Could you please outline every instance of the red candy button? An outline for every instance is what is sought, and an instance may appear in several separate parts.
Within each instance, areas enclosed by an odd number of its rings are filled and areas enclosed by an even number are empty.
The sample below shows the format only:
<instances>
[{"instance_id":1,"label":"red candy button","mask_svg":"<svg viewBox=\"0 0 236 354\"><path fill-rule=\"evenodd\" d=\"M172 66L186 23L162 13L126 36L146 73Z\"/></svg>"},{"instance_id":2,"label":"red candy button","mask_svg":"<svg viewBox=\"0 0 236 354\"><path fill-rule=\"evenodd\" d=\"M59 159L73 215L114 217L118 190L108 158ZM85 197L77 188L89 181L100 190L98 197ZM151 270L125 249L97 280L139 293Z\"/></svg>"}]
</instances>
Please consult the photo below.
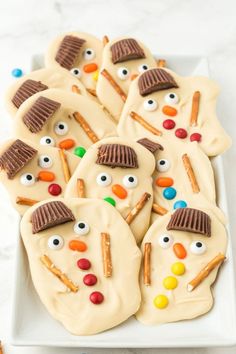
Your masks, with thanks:
<instances>
[{"instance_id":1,"label":"red candy button","mask_svg":"<svg viewBox=\"0 0 236 354\"><path fill-rule=\"evenodd\" d=\"M93 274L88 274L84 276L83 280L84 284L88 286L92 286L96 284L97 282L97 277Z\"/></svg>"},{"instance_id":2,"label":"red candy button","mask_svg":"<svg viewBox=\"0 0 236 354\"><path fill-rule=\"evenodd\" d=\"M184 129L182 128L178 128L180 129L176 129L175 133L176 137L181 138L179 139L183 139L187 137L187 131Z\"/></svg>"},{"instance_id":3,"label":"red candy button","mask_svg":"<svg viewBox=\"0 0 236 354\"><path fill-rule=\"evenodd\" d=\"M57 195L61 194L62 190L60 186L57 184L53 184L55 183L51 184L50 184L48 188L48 192L52 195L55 196L59 196Z\"/></svg>"},{"instance_id":4,"label":"red candy button","mask_svg":"<svg viewBox=\"0 0 236 354\"><path fill-rule=\"evenodd\" d=\"M77 261L77 265L80 269L85 270L86 270L90 269L91 265L91 263L88 259L84 258L82 258Z\"/></svg>"},{"instance_id":5,"label":"red candy button","mask_svg":"<svg viewBox=\"0 0 236 354\"><path fill-rule=\"evenodd\" d=\"M164 120L163 123L163 127L168 130L170 130L174 128L176 124L172 119L166 119L168 120Z\"/></svg>"},{"instance_id":6,"label":"red candy button","mask_svg":"<svg viewBox=\"0 0 236 354\"><path fill-rule=\"evenodd\" d=\"M89 299L90 297L90 301L94 304L101 304L103 302L104 298L103 294L97 291L96 291L92 293L91 292Z\"/></svg>"},{"instance_id":7,"label":"red candy button","mask_svg":"<svg viewBox=\"0 0 236 354\"><path fill-rule=\"evenodd\" d=\"M197 133L193 133L192 135L191 133L190 140L191 142L194 141L200 142L202 137L201 134Z\"/></svg>"}]
</instances>

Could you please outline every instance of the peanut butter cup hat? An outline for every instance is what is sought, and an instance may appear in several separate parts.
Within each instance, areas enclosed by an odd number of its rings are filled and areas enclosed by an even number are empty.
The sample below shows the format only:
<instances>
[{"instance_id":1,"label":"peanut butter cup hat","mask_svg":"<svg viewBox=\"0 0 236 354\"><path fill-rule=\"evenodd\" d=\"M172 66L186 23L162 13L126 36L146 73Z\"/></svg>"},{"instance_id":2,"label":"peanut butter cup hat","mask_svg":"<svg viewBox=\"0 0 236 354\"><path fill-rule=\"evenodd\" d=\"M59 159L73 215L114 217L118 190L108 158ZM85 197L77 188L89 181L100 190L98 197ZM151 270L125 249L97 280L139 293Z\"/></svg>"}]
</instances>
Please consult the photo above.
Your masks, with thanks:
<instances>
[{"instance_id":1,"label":"peanut butter cup hat","mask_svg":"<svg viewBox=\"0 0 236 354\"><path fill-rule=\"evenodd\" d=\"M105 144L100 146L99 145L97 159L96 163L100 165L106 165L113 168L115 167L130 168L138 168L138 164L137 155L133 148L129 146L118 144Z\"/></svg>"},{"instance_id":2,"label":"peanut butter cup hat","mask_svg":"<svg viewBox=\"0 0 236 354\"><path fill-rule=\"evenodd\" d=\"M86 41L87 40L71 35L66 35L62 40L59 47L55 57L55 60L64 68L68 70L70 70L73 66L77 59L83 45Z\"/></svg>"},{"instance_id":3,"label":"peanut butter cup hat","mask_svg":"<svg viewBox=\"0 0 236 354\"><path fill-rule=\"evenodd\" d=\"M117 41L111 46L112 60L113 64L120 63L130 60L135 59L141 59L146 57L144 52L143 50L136 40L132 38L128 38Z\"/></svg>"},{"instance_id":4,"label":"peanut butter cup hat","mask_svg":"<svg viewBox=\"0 0 236 354\"><path fill-rule=\"evenodd\" d=\"M37 93L45 90L49 87L45 85L39 81L31 80L33 79L29 79L25 81L24 81L22 85L19 87L15 93L15 94L12 99L12 102L16 108L19 108L24 101L33 95Z\"/></svg>"},{"instance_id":5,"label":"peanut butter cup hat","mask_svg":"<svg viewBox=\"0 0 236 354\"><path fill-rule=\"evenodd\" d=\"M162 90L173 88L178 88L178 86L173 77L166 71L162 69L156 68L154 68L143 73L140 77L138 81L138 85L140 93L141 96L145 96L151 93Z\"/></svg>"}]
</instances>

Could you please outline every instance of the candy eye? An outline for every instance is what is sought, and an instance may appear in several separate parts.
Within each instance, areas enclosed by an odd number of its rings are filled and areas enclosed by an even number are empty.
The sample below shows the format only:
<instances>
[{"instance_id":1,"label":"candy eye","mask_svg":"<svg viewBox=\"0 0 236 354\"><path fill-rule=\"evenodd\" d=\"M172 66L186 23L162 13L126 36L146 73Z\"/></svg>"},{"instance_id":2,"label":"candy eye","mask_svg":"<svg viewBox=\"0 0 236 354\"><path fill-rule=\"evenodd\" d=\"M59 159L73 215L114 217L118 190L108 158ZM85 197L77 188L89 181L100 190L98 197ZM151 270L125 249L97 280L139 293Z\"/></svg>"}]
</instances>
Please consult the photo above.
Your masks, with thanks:
<instances>
[{"instance_id":1,"label":"candy eye","mask_svg":"<svg viewBox=\"0 0 236 354\"><path fill-rule=\"evenodd\" d=\"M74 226L74 232L79 235L85 235L89 232L90 228L88 224L86 222L82 221L78 220Z\"/></svg>"},{"instance_id":2,"label":"candy eye","mask_svg":"<svg viewBox=\"0 0 236 354\"><path fill-rule=\"evenodd\" d=\"M65 122L61 121L57 123L56 122L54 129L55 133L58 135L65 135L68 131L68 126Z\"/></svg>"},{"instance_id":3,"label":"candy eye","mask_svg":"<svg viewBox=\"0 0 236 354\"><path fill-rule=\"evenodd\" d=\"M23 174L20 178L20 183L25 186L30 186L34 184L35 182L35 176L34 178L33 174L29 173L27 173Z\"/></svg>"},{"instance_id":4,"label":"candy eye","mask_svg":"<svg viewBox=\"0 0 236 354\"><path fill-rule=\"evenodd\" d=\"M40 144L42 145L55 146L55 142L53 138L49 136L45 136L40 139Z\"/></svg>"},{"instance_id":5,"label":"candy eye","mask_svg":"<svg viewBox=\"0 0 236 354\"><path fill-rule=\"evenodd\" d=\"M117 71L117 75L121 80L125 80L129 78L128 77L130 76L129 70L128 69L124 67L120 67Z\"/></svg>"},{"instance_id":6,"label":"candy eye","mask_svg":"<svg viewBox=\"0 0 236 354\"><path fill-rule=\"evenodd\" d=\"M165 172L169 170L170 166L170 162L168 160L164 159L159 159L161 160L157 160L156 166L158 171L161 172Z\"/></svg>"},{"instance_id":7,"label":"candy eye","mask_svg":"<svg viewBox=\"0 0 236 354\"><path fill-rule=\"evenodd\" d=\"M146 111L152 111L156 110L158 106L157 102L153 99L148 99L144 101L143 106Z\"/></svg>"},{"instance_id":8,"label":"candy eye","mask_svg":"<svg viewBox=\"0 0 236 354\"><path fill-rule=\"evenodd\" d=\"M205 252L207 248L205 244L203 242L199 241L195 241L193 242L192 242L190 246L190 250L193 254L200 255L204 253L205 253Z\"/></svg>"},{"instance_id":9,"label":"candy eye","mask_svg":"<svg viewBox=\"0 0 236 354\"><path fill-rule=\"evenodd\" d=\"M111 176L107 173L103 172L105 173L101 173L97 176L96 181L99 186L103 186L103 187L107 186L111 184L112 180Z\"/></svg>"},{"instance_id":10,"label":"candy eye","mask_svg":"<svg viewBox=\"0 0 236 354\"><path fill-rule=\"evenodd\" d=\"M139 72L142 73L150 68L148 66L147 64L143 64L139 66L138 69Z\"/></svg>"},{"instance_id":11,"label":"candy eye","mask_svg":"<svg viewBox=\"0 0 236 354\"><path fill-rule=\"evenodd\" d=\"M53 161L51 157L47 155L41 155L40 157L39 155L39 159L38 163L40 167L45 168L49 168L53 165Z\"/></svg>"},{"instance_id":12,"label":"candy eye","mask_svg":"<svg viewBox=\"0 0 236 354\"><path fill-rule=\"evenodd\" d=\"M162 248L166 249L170 247L173 243L173 239L171 235L167 234L164 234L160 236L159 239L159 244Z\"/></svg>"},{"instance_id":13,"label":"candy eye","mask_svg":"<svg viewBox=\"0 0 236 354\"><path fill-rule=\"evenodd\" d=\"M62 248L64 244L64 240L61 236L57 235L55 235L51 236L48 240L48 247L54 250L58 250Z\"/></svg>"},{"instance_id":14,"label":"candy eye","mask_svg":"<svg viewBox=\"0 0 236 354\"><path fill-rule=\"evenodd\" d=\"M166 94L164 98L166 103L171 104L177 104L179 100L179 98L177 94L175 93L170 93Z\"/></svg>"},{"instance_id":15,"label":"candy eye","mask_svg":"<svg viewBox=\"0 0 236 354\"><path fill-rule=\"evenodd\" d=\"M74 68L70 70L71 74L78 78L81 78L82 74L81 70L78 68Z\"/></svg>"},{"instance_id":16,"label":"candy eye","mask_svg":"<svg viewBox=\"0 0 236 354\"><path fill-rule=\"evenodd\" d=\"M89 48L88 48L84 51L83 55L85 60L91 60L95 58L95 51L93 49Z\"/></svg>"},{"instance_id":17,"label":"candy eye","mask_svg":"<svg viewBox=\"0 0 236 354\"><path fill-rule=\"evenodd\" d=\"M126 175L125 177L124 175L123 182L124 186L128 188L135 188L137 185L138 184L138 180L136 176L134 175Z\"/></svg>"}]
</instances>

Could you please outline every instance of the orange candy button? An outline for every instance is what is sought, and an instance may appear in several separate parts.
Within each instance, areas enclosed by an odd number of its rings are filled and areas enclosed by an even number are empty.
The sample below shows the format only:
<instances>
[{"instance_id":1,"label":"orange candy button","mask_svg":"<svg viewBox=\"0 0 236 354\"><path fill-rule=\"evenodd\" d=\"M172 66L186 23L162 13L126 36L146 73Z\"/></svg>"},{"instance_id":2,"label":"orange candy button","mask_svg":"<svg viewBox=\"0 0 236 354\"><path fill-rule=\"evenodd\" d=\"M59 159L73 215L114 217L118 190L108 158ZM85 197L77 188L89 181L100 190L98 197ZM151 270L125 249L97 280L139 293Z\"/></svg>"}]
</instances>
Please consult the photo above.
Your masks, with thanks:
<instances>
[{"instance_id":1,"label":"orange candy button","mask_svg":"<svg viewBox=\"0 0 236 354\"><path fill-rule=\"evenodd\" d=\"M84 242L77 240L71 240L69 243L69 248L74 251L76 251L83 252L87 250L87 246Z\"/></svg>"},{"instance_id":2,"label":"orange candy button","mask_svg":"<svg viewBox=\"0 0 236 354\"><path fill-rule=\"evenodd\" d=\"M117 197L121 199L125 199L127 196L127 192L121 185L117 184L116 184L112 186L112 191Z\"/></svg>"},{"instance_id":3,"label":"orange candy button","mask_svg":"<svg viewBox=\"0 0 236 354\"><path fill-rule=\"evenodd\" d=\"M167 105L162 108L162 112L166 115L171 116L176 116L178 112L177 111L174 107L168 106Z\"/></svg>"},{"instance_id":4,"label":"orange candy button","mask_svg":"<svg viewBox=\"0 0 236 354\"><path fill-rule=\"evenodd\" d=\"M184 246L180 243L175 243L173 246L173 250L177 258L178 257L179 259L183 259L187 256L187 252Z\"/></svg>"},{"instance_id":5,"label":"orange candy button","mask_svg":"<svg viewBox=\"0 0 236 354\"><path fill-rule=\"evenodd\" d=\"M72 139L66 139L64 140L63 140L58 144L59 148L66 150L70 149L75 146L75 141Z\"/></svg>"},{"instance_id":6,"label":"orange candy button","mask_svg":"<svg viewBox=\"0 0 236 354\"><path fill-rule=\"evenodd\" d=\"M51 182L55 180L55 174L53 172L45 171L40 171L38 175L38 178L40 181Z\"/></svg>"},{"instance_id":7,"label":"orange candy button","mask_svg":"<svg viewBox=\"0 0 236 354\"><path fill-rule=\"evenodd\" d=\"M97 64L95 63L89 63L91 64L84 65L83 70L85 71L83 72L90 73L91 73L97 70L98 68Z\"/></svg>"},{"instance_id":8,"label":"orange candy button","mask_svg":"<svg viewBox=\"0 0 236 354\"><path fill-rule=\"evenodd\" d=\"M160 177L158 178L157 178L155 183L156 183L157 186L162 187L169 187L173 185L174 181L172 178L168 177Z\"/></svg>"}]
</instances>

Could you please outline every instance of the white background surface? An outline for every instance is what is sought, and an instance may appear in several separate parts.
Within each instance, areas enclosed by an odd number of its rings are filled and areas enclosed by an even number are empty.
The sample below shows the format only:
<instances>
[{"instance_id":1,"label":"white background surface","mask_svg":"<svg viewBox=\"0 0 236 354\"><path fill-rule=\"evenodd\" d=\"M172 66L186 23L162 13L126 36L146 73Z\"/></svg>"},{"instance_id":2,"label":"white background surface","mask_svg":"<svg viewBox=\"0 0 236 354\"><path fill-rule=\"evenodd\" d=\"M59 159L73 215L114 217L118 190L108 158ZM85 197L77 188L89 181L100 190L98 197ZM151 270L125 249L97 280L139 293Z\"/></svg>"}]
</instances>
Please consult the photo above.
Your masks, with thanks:
<instances>
[{"instance_id":1,"label":"white background surface","mask_svg":"<svg viewBox=\"0 0 236 354\"><path fill-rule=\"evenodd\" d=\"M162 0L119 0L113 1L103 0L0 0L0 137L1 141L9 135L11 122L5 114L2 96L6 87L12 80L10 72L15 66L28 70L30 57L33 53L42 53L51 39L60 32L77 29L84 31L89 31L101 37L106 33L110 38L121 35L131 35L144 41L155 53L198 54L208 55L210 63L211 76L221 85L222 89L218 104L218 113L225 128L231 135L234 141L236 137L236 97L234 84L236 84L236 4L235 0ZM100 350L20 348L15 348L8 345L8 333L10 321L10 299L12 291L13 265L14 248L16 240L14 239L15 227L11 221L13 215L10 206L0 200L0 338L4 343L5 354L69 354L94 353L125 354L129 353L142 354L166 353L181 354L189 353L194 354L232 354L236 352L236 348L159 350L155 349L142 350ZM236 228L236 220L234 213L236 199L235 176L236 150L234 145L224 156L224 164L232 235L234 236ZM226 302L228 294L222 294ZM37 320L31 326L37 326Z\"/></svg>"}]
</instances>

